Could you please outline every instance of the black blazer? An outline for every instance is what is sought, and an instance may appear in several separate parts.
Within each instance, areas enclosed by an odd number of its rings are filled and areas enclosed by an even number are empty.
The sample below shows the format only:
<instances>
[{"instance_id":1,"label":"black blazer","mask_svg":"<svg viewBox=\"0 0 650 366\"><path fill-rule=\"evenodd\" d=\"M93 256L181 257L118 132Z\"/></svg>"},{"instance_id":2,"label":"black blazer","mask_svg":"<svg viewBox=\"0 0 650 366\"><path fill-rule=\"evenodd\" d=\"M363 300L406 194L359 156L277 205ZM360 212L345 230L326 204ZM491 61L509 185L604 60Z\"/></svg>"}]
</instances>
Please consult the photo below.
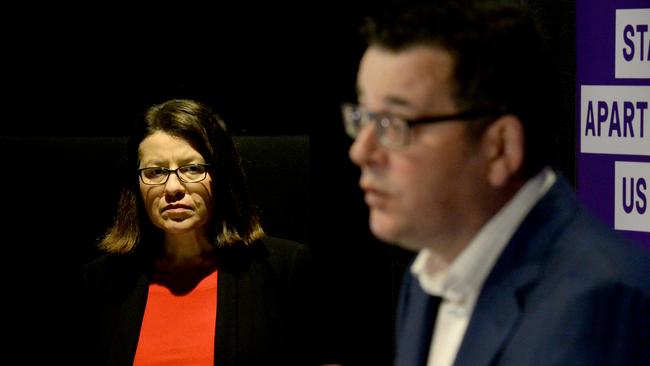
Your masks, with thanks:
<instances>
[{"instance_id":1,"label":"black blazer","mask_svg":"<svg viewBox=\"0 0 650 366\"><path fill-rule=\"evenodd\" d=\"M292 365L308 365L316 363L313 349L316 343L312 336L317 327L313 320L314 304L310 251L308 246L294 242L270 237L266 237L247 248L226 248L219 255L218 297L215 354L215 364L220 366L273 364ZM150 277L149 267L135 255L105 255L84 266L83 277L82 359L81 363L91 365L131 365L134 358L145 307Z\"/></svg>"}]
</instances>

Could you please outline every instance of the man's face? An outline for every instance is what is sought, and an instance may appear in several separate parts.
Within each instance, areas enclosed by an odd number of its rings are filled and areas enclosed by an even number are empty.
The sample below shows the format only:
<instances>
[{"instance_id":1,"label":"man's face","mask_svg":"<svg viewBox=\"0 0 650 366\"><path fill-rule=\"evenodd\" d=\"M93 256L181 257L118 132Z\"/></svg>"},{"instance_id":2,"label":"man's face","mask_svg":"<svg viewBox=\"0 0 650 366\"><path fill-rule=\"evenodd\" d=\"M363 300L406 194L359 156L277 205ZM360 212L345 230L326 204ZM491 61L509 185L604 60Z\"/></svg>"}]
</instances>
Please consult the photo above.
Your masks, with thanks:
<instances>
[{"instance_id":1,"label":"man's face","mask_svg":"<svg viewBox=\"0 0 650 366\"><path fill-rule=\"evenodd\" d=\"M412 126L409 146L399 149L390 148L380 145L371 125L365 126L351 147L349 153L351 160L361 168L360 186L365 191L365 200L370 210L369 222L372 233L381 240L398 244L412 251L428 247L446 251L456 251L453 246L464 245L470 236L469 227L473 228L472 208L479 204L480 191L485 183L484 168L478 155L478 145L468 136L466 121L452 120L433 124ZM361 60L357 81L360 104L370 112L388 114L410 119L426 116L448 115L460 112L452 99L453 87L453 57L443 49L419 46L396 52L370 46Z\"/></svg>"}]
</instances>

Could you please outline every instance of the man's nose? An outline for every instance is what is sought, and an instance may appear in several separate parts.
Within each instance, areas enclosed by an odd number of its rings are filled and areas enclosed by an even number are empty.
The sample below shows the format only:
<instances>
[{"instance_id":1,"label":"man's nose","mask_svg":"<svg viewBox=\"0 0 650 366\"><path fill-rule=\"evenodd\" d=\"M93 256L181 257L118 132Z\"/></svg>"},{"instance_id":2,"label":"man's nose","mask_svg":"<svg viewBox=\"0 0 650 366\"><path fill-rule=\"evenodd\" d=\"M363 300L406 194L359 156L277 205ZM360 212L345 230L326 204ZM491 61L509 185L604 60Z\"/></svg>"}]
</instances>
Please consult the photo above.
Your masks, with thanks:
<instances>
[{"instance_id":1,"label":"man's nose","mask_svg":"<svg viewBox=\"0 0 650 366\"><path fill-rule=\"evenodd\" d=\"M379 143L376 132L376 127L372 122L361 127L357 136L353 142L349 150L349 156L352 162L357 165L360 166L367 164L374 158L378 151Z\"/></svg>"}]
</instances>

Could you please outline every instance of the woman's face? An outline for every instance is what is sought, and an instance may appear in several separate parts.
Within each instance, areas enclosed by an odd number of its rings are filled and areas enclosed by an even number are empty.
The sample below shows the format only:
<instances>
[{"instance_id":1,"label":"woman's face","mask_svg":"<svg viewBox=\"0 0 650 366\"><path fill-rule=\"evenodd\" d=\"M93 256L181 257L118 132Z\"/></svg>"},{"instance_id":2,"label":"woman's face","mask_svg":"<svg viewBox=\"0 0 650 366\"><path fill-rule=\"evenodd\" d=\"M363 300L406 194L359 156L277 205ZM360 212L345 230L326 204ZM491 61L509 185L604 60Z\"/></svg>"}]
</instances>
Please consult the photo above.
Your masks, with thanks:
<instances>
[{"instance_id":1,"label":"woman's face","mask_svg":"<svg viewBox=\"0 0 650 366\"><path fill-rule=\"evenodd\" d=\"M153 185L146 184L139 178L141 196L148 215L154 225L169 234L185 234L198 231L202 233L212 214L212 179L209 170L204 180L193 183L187 183L180 180L177 174L171 172L165 184ZM174 170L190 164L206 164L205 160L199 152L193 148L187 140L158 131L145 138L139 145L139 168L160 167Z\"/></svg>"}]
</instances>

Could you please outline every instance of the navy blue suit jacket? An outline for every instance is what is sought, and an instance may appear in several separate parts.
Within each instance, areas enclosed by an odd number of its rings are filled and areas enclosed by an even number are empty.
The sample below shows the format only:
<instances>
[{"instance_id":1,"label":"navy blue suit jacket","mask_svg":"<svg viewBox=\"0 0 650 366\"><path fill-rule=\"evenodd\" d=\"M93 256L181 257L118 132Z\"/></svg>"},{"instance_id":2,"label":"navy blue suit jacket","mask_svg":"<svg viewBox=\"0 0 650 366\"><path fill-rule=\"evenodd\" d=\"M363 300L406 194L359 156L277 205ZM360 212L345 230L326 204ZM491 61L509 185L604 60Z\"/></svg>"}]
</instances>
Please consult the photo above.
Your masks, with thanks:
<instances>
[{"instance_id":1,"label":"navy blue suit jacket","mask_svg":"<svg viewBox=\"0 0 650 366\"><path fill-rule=\"evenodd\" d=\"M526 217L508 244L484 283L454 364L460 366L510 365L515 366L538 365L542 366L565 365L650 365L650 255L638 245L627 242L588 214L578 203L568 182L560 176L555 184ZM431 330L417 329L421 323L417 319L427 296L407 269L401 291L396 326L396 365L415 365L422 361L410 349L418 339L414 336ZM428 350L430 341L426 340L422 346Z\"/></svg>"}]
</instances>

